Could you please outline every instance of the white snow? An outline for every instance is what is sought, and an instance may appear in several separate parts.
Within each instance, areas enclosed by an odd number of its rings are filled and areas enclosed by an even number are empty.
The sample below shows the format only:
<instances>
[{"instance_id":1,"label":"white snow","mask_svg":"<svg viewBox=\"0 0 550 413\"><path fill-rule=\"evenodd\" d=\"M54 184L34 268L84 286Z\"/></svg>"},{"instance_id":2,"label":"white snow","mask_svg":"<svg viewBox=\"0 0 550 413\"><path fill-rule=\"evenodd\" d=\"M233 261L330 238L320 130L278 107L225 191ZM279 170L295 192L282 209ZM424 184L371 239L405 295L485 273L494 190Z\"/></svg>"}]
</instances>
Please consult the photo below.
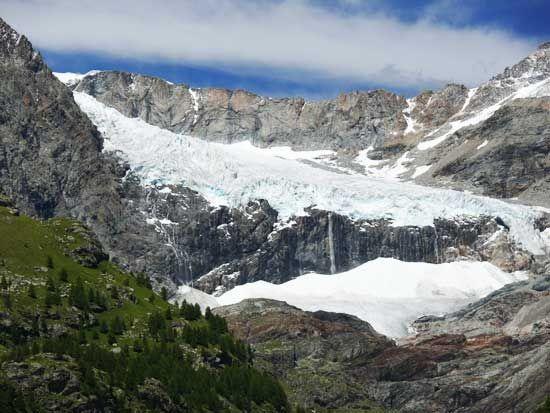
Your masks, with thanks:
<instances>
[{"instance_id":1,"label":"white snow","mask_svg":"<svg viewBox=\"0 0 550 413\"><path fill-rule=\"evenodd\" d=\"M410 98L412 99L407 99L407 106L408 107L403 110L403 115L405 119L407 124L406 128L404 132L405 135L415 132L417 125L418 127L418 122L414 119L412 118L411 114L414 109L416 105L416 102L414 98Z\"/></svg>"},{"instance_id":2,"label":"white snow","mask_svg":"<svg viewBox=\"0 0 550 413\"><path fill-rule=\"evenodd\" d=\"M181 285L178 289L175 296L170 300L173 303L177 303L179 306L183 300L190 304L198 303L204 313L207 307L214 308L219 305L216 299L210 295L186 285Z\"/></svg>"},{"instance_id":3,"label":"white snow","mask_svg":"<svg viewBox=\"0 0 550 413\"><path fill-rule=\"evenodd\" d=\"M279 212L281 220L304 214L304 208L315 205L319 208L357 218L391 218L395 225L432 225L434 218L467 215L478 216L482 214L501 217L511 228L511 235L531 252L539 255L545 246L539 231L534 228L533 221L541 213L529 207L450 190L432 188L361 175L350 175L319 168L293 159L282 159L276 151L254 147L248 142L233 144L210 143L196 138L176 134L148 124L142 120L127 118L114 109L107 107L88 95L74 92L75 100L103 134L105 151L117 151L146 185L172 185L182 184L198 191L213 204L234 207L245 205L249 200L266 199ZM405 164L410 160L405 152L392 170L392 174L406 171Z\"/></svg>"},{"instance_id":4,"label":"white snow","mask_svg":"<svg viewBox=\"0 0 550 413\"><path fill-rule=\"evenodd\" d=\"M189 91L193 99L194 105L193 103L194 111L194 116L193 125L195 125L196 124L198 120L199 104L200 97L198 91L194 90L191 88L189 88Z\"/></svg>"},{"instance_id":5,"label":"white snow","mask_svg":"<svg viewBox=\"0 0 550 413\"><path fill-rule=\"evenodd\" d=\"M426 137L432 136L445 129L445 133L434 139L418 143L417 148L422 151L435 147L461 129L481 123L489 118L499 109L507 103L515 99L531 97L538 97L550 95L550 78L521 88L509 96L496 103L477 112L472 116L458 120L449 122L439 129L427 135Z\"/></svg>"},{"instance_id":6,"label":"white snow","mask_svg":"<svg viewBox=\"0 0 550 413\"><path fill-rule=\"evenodd\" d=\"M274 147L266 148L265 151L274 156L289 160L308 160L312 161L335 155L335 152L331 150L325 150L303 151L294 151L291 147L287 146L282 146L278 147Z\"/></svg>"},{"instance_id":7,"label":"white snow","mask_svg":"<svg viewBox=\"0 0 550 413\"><path fill-rule=\"evenodd\" d=\"M58 78L62 83L69 85L73 84L78 82L85 77L85 74L68 72L64 73L53 72L54 76Z\"/></svg>"},{"instance_id":8,"label":"white snow","mask_svg":"<svg viewBox=\"0 0 550 413\"><path fill-rule=\"evenodd\" d=\"M484 142L479 145L478 145L476 149L478 150L484 147L488 144L488 140L485 140Z\"/></svg>"},{"instance_id":9,"label":"white snow","mask_svg":"<svg viewBox=\"0 0 550 413\"><path fill-rule=\"evenodd\" d=\"M430 169L432 165L422 165L424 166L420 166L416 167L414 172L412 176L413 179L418 177L425 173Z\"/></svg>"},{"instance_id":10,"label":"white snow","mask_svg":"<svg viewBox=\"0 0 550 413\"><path fill-rule=\"evenodd\" d=\"M463 105L463 106L459 112L460 113L464 113L464 112L468 106L476 92L477 92L478 88L477 87L475 88L469 89L468 94Z\"/></svg>"},{"instance_id":11,"label":"white snow","mask_svg":"<svg viewBox=\"0 0 550 413\"><path fill-rule=\"evenodd\" d=\"M402 156L393 163L387 160L373 160L368 157L368 153L374 149L372 145L369 148L359 151L358 155L354 158L354 162L364 167L364 175L375 178L394 181L399 181L401 175L407 172L409 163L413 161L413 159L409 158L409 151L405 152Z\"/></svg>"},{"instance_id":12,"label":"white snow","mask_svg":"<svg viewBox=\"0 0 550 413\"><path fill-rule=\"evenodd\" d=\"M550 253L550 228L546 228L541 234L542 238L543 239L545 243L547 248L547 252Z\"/></svg>"},{"instance_id":13,"label":"white snow","mask_svg":"<svg viewBox=\"0 0 550 413\"><path fill-rule=\"evenodd\" d=\"M66 73L54 72L53 71L53 75L63 83L68 86L72 86L80 82L84 78L101 72L97 70L93 70L84 74L80 73L64 72Z\"/></svg>"},{"instance_id":14,"label":"white snow","mask_svg":"<svg viewBox=\"0 0 550 413\"><path fill-rule=\"evenodd\" d=\"M217 298L219 305L227 305L237 303L247 298L264 298L280 300L308 311L324 310L351 314L369 322L379 332L392 337L401 337L407 334L407 326L418 317L425 315L440 315L456 310L469 303L473 302L506 284L528 278L524 273L505 273L489 263L471 262L457 262L442 264L410 263L388 258L378 258L347 272L331 275L307 274L280 285L260 281L238 286Z\"/></svg>"}]
</instances>

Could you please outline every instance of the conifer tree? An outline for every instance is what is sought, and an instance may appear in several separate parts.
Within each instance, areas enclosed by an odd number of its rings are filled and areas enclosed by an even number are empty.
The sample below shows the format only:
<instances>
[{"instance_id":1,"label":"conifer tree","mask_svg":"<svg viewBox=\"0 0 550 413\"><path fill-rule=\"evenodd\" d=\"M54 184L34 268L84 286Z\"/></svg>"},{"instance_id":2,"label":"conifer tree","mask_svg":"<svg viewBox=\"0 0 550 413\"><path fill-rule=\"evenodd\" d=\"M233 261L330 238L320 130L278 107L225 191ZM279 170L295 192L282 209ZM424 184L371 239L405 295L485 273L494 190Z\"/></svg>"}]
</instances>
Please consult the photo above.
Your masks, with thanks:
<instances>
[{"instance_id":1,"label":"conifer tree","mask_svg":"<svg viewBox=\"0 0 550 413\"><path fill-rule=\"evenodd\" d=\"M75 284L71 285L71 288L69 296L69 300L70 304L80 309L84 310L88 310L88 300L86 292L82 281L79 276Z\"/></svg>"},{"instance_id":2,"label":"conifer tree","mask_svg":"<svg viewBox=\"0 0 550 413\"><path fill-rule=\"evenodd\" d=\"M69 276L67 271L65 268L61 268L59 272L59 280L64 283L68 282L68 278Z\"/></svg>"}]
</instances>

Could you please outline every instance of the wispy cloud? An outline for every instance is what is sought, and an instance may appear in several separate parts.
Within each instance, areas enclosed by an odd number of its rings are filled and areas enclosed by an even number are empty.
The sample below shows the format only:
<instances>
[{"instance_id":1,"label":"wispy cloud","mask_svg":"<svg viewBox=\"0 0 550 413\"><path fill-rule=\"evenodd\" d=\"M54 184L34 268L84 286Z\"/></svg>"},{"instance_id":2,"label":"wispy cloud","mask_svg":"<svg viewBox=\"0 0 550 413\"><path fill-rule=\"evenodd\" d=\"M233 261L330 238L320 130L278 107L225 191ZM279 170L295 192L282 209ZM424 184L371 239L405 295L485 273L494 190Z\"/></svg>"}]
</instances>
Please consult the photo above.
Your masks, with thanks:
<instances>
[{"instance_id":1,"label":"wispy cloud","mask_svg":"<svg viewBox=\"0 0 550 413\"><path fill-rule=\"evenodd\" d=\"M403 22L387 14L375 13L339 13L304 0L255 1L235 0L117 0L0 0L3 17L30 38L40 48L56 51L76 51L108 54L113 56L153 61L208 65L246 71L257 71L264 67L280 69L281 76L292 77L294 72L324 78L336 78L401 87L459 82L471 85L480 83L530 52L535 45L532 41L515 37L503 30L474 27L451 27L438 23L433 14L424 19L413 22ZM340 0L353 5L356 0Z\"/></svg>"}]
</instances>

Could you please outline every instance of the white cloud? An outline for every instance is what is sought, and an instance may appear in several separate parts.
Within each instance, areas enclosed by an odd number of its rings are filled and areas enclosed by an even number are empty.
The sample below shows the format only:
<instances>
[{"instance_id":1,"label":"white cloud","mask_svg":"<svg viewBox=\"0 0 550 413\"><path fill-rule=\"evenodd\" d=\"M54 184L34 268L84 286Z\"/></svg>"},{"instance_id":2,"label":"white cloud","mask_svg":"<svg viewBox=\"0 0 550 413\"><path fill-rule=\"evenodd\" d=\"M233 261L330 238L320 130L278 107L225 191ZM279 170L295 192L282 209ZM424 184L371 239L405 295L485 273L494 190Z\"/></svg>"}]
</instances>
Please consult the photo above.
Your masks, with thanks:
<instances>
[{"instance_id":1,"label":"white cloud","mask_svg":"<svg viewBox=\"0 0 550 413\"><path fill-rule=\"evenodd\" d=\"M56 51L80 51L109 54L120 57L187 64L201 64L258 70L262 67L277 68L287 76L291 71L309 72L316 76L384 84L395 87L434 85L452 81L472 85L480 83L526 55L534 48L532 41L516 38L501 30L477 28L453 28L439 25L430 18L412 23L405 23L386 15L377 14L343 15L317 7L306 1L255 2L242 0L117 0L0 0L3 17L16 28L26 34L38 47Z\"/></svg>"}]
</instances>

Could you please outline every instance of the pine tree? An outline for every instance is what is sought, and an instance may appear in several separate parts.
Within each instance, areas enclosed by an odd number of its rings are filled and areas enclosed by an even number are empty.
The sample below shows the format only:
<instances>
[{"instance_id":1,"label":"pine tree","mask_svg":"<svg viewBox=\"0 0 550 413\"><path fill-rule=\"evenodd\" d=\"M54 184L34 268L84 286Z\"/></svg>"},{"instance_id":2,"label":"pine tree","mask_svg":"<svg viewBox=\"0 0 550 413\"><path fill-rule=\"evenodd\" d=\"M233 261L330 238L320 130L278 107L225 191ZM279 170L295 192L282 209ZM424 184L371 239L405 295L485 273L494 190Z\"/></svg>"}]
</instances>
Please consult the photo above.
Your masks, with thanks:
<instances>
[{"instance_id":1,"label":"pine tree","mask_svg":"<svg viewBox=\"0 0 550 413\"><path fill-rule=\"evenodd\" d=\"M100 332L103 334L107 334L109 332L109 328L106 322L103 320L100 325Z\"/></svg>"},{"instance_id":2,"label":"pine tree","mask_svg":"<svg viewBox=\"0 0 550 413\"><path fill-rule=\"evenodd\" d=\"M163 286L161 289L161 297L164 301L168 301L168 292L166 288L166 287Z\"/></svg>"},{"instance_id":3,"label":"pine tree","mask_svg":"<svg viewBox=\"0 0 550 413\"><path fill-rule=\"evenodd\" d=\"M40 332L39 324L39 320L38 316L34 316L32 320L31 329L34 336L39 336Z\"/></svg>"},{"instance_id":4,"label":"pine tree","mask_svg":"<svg viewBox=\"0 0 550 413\"><path fill-rule=\"evenodd\" d=\"M11 309L12 307L12 303L11 296L9 292L7 292L2 295L3 304L7 309Z\"/></svg>"},{"instance_id":5,"label":"pine tree","mask_svg":"<svg viewBox=\"0 0 550 413\"><path fill-rule=\"evenodd\" d=\"M108 335L108 342L111 346L112 345L118 342L115 335L111 332Z\"/></svg>"},{"instance_id":6,"label":"pine tree","mask_svg":"<svg viewBox=\"0 0 550 413\"><path fill-rule=\"evenodd\" d=\"M168 320L172 320L173 318L171 308L172 307L168 306L165 313L165 319Z\"/></svg>"},{"instance_id":7,"label":"pine tree","mask_svg":"<svg viewBox=\"0 0 550 413\"><path fill-rule=\"evenodd\" d=\"M40 318L41 330L44 334L48 332L48 328L46 318L44 317L42 317Z\"/></svg>"},{"instance_id":8,"label":"pine tree","mask_svg":"<svg viewBox=\"0 0 550 413\"><path fill-rule=\"evenodd\" d=\"M115 300L118 300L119 298L119 292L117 287L113 286L113 288L111 290L111 298Z\"/></svg>"},{"instance_id":9,"label":"pine tree","mask_svg":"<svg viewBox=\"0 0 550 413\"><path fill-rule=\"evenodd\" d=\"M45 305L48 307L61 305L61 297L56 287L53 291L48 290L45 299Z\"/></svg>"},{"instance_id":10,"label":"pine tree","mask_svg":"<svg viewBox=\"0 0 550 413\"><path fill-rule=\"evenodd\" d=\"M69 296L69 300L70 304L80 309L84 310L88 310L88 298L82 281L79 277L74 285L72 285Z\"/></svg>"},{"instance_id":11,"label":"pine tree","mask_svg":"<svg viewBox=\"0 0 550 413\"><path fill-rule=\"evenodd\" d=\"M59 272L59 280L64 283L68 282L68 280L69 276L67 271L65 268L61 268Z\"/></svg>"},{"instance_id":12,"label":"pine tree","mask_svg":"<svg viewBox=\"0 0 550 413\"><path fill-rule=\"evenodd\" d=\"M79 343L82 344L86 344L87 342L86 333L85 335L85 331L83 328L79 330Z\"/></svg>"},{"instance_id":13,"label":"pine tree","mask_svg":"<svg viewBox=\"0 0 550 413\"><path fill-rule=\"evenodd\" d=\"M110 330L113 334L118 335L122 334L125 331L126 327L124 322L122 318L118 315L116 315L114 319L111 322Z\"/></svg>"},{"instance_id":14,"label":"pine tree","mask_svg":"<svg viewBox=\"0 0 550 413\"><path fill-rule=\"evenodd\" d=\"M54 268L54 265L52 257L49 254L46 258L46 264L47 268L52 269Z\"/></svg>"},{"instance_id":15,"label":"pine tree","mask_svg":"<svg viewBox=\"0 0 550 413\"><path fill-rule=\"evenodd\" d=\"M164 318L161 313L157 311L158 312L152 313L149 317L148 324L148 328L151 335L153 337L157 338L159 335L161 331L166 329L166 323Z\"/></svg>"},{"instance_id":16,"label":"pine tree","mask_svg":"<svg viewBox=\"0 0 550 413\"><path fill-rule=\"evenodd\" d=\"M56 291L56 286L54 280L49 276L48 275L46 282L46 287L47 291L53 292Z\"/></svg>"},{"instance_id":17,"label":"pine tree","mask_svg":"<svg viewBox=\"0 0 550 413\"><path fill-rule=\"evenodd\" d=\"M7 290L8 288L8 283L4 275L2 275L0 282L0 288L3 290Z\"/></svg>"},{"instance_id":18,"label":"pine tree","mask_svg":"<svg viewBox=\"0 0 550 413\"><path fill-rule=\"evenodd\" d=\"M31 283L29 286L28 291L28 296L34 299L38 298L37 297L35 288L34 284Z\"/></svg>"}]
</instances>

